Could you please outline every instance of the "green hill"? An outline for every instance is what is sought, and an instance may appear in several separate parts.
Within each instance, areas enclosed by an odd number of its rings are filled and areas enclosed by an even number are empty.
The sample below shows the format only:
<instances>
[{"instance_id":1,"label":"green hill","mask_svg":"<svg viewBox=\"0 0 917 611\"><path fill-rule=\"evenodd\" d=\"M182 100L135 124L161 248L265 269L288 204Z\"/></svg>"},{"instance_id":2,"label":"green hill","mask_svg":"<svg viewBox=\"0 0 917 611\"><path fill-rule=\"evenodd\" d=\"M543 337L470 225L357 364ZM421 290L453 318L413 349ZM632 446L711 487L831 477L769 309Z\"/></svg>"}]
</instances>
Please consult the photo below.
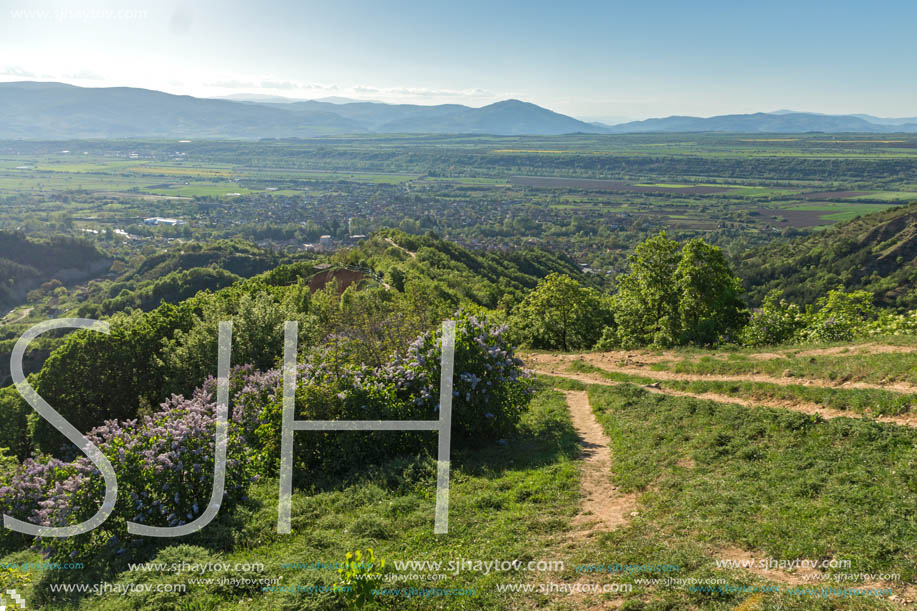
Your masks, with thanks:
<instances>
[{"instance_id":1,"label":"green hill","mask_svg":"<svg viewBox=\"0 0 917 611\"><path fill-rule=\"evenodd\" d=\"M31 238L20 232L0 231L0 307L8 307L24 300L26 293L44 283L56 280L61 284L83 281L107 271L112 261L93 245L84 240L62 236L44 239Z\"/></svg>"},{"instance_id":2,"label":"green hill","mask_svg":"<svg viewBox=\"0 0 917 611\"><path fill-rule=\"evenodd\" d=\"M736 264L738 275L745 280L750 300L757 305L771 289L783 289L787 299L800 304L811 303L831 289L843 284L846 289L864 289L875 293L877 305L910 309L917 307L917 202L912 204L855 219L803 238L775 243L743 255Z\"/></svg>"}]
</instances>

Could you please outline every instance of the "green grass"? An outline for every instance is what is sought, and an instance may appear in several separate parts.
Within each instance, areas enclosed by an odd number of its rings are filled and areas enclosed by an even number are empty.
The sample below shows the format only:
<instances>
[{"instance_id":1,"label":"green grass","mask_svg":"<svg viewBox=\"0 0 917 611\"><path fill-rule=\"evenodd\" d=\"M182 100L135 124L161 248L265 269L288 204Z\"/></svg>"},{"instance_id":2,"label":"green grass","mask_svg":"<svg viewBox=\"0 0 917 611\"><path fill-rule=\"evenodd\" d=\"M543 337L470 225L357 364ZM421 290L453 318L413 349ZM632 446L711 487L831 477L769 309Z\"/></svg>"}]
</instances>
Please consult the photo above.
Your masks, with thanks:
<instances>
[{"instance_id":1,"label":"green grass","mask_svg":"<svg viewBox=\"0 0 917 611\"><path fill-rule=\"evenodd\" d=\"M717 571L711 557L718 546L734 546L753 551L759 558L794 559L849 559L852 572L898 572L904 582L915 578L914 550L917 546L917 430L850 419L821 420L811 416L774 409L750 410L736 405L653 394L631 385L608 387L595 385L588 390L594 412L610 438L613 457L613 481L622 491L639 493L639 514L626 528L603 537L595 546L582 550L581 556L611 558L620 563L676 563L686 568L678 577L721 575L732 585L756 583L754 576ZM705 594L659 588L634 598L623 608L636 609L688 608L725 609L740 604L749 595ZM765 608L876 608L880 601L860 599L819 601L814 598L784 595L767 595Z\"/></svg>"},{"instance_id":2,"label":"green grass","mask_svg":"<svg viewBox=\"0 0 917 611\"><path fill-rule=\"evenodd\" d=\"M716 375L735 375L764 374L774 376L809 378L835 382L850 381L861 381L875 383L902 382L917 383L917 352L889 353L844 355L821 355L817 357L796 357L766 360L742 359L720 359L706 356L696 360L684 360L673 363L656 363L653 368L689 374Z\"/></svg>"},{"instance_id":3,"label":"green grass","mask_svg":"<svg viewBox=\"0 0 917 611\"><path fill-rule=\"evenodd\" d=\"M629 382L635 384L658 384L660 388L665 388L698 394L711 393L754 400L799 401L814 403L833 409L851 411L860 414L868 413L874 416L902 414L909 412L917 405L917 394L902 393L874 388L839 388L815 386L804 386L800 384L777 384L766 382L708 380L664 380L605 370L581 361L572 361L569 371L594 374L616 382Z\"/></svg>"},{"instance_id":4,"label":"green grass","mask_svg":"<svg viewBox=\"0 0 917 611\"><path fill-rule=\"evenodd\" d=\"M656 382L655 378L643 376L639 376L617 372L609 371L582 361L572 361L567 369L574 372L597 375L614 382L626 382L638 384L650 384Z\"/></svg>"},{"instance_id":5,"label":"green grass","mask_svg":"<svg viewBox=\"0 0 917 611\"><path fill-rule=\"evenodd\" d=\"M709 393L754 400L796 401L814 403L828 408L876 416L909 413L917 404L917 394L903 393L880 389L842 388L789 384L785 385L765 382L702 380L668 380L608 371L581 361L573 361L567 369L571 371L596 375L615 382L642 384L654 383L663 388L698 394ZM731 354L728 363L752 364L743 355ZM656 364L663 369L664 364Z\"/></svg>"},{"instance_id":6,"label":"green grass","mask_svg":"<svg viewBox=\"0 0 917 611\"><path fill-rule=\"evenodd\" d=\"M839 388L797 385L799 384L783 385L761 382L739 381L689 381L659 380L660 387L700 394L708 392L756 400L776 400L799 401L814 403L831 409L846 410L861 414L868 413L872 415L894 415L910 412L917 404L917 394L907 394L877 389Z\"/></svg>"},{"instance_id":7,"label":"green grass","mask_svg":"<svg viewBox=\"0 0 917 611\"><path fill-rule=\"evenodd\" d=\"M283 577L282 585L333 585L338 577L333 571L283 569L282 563L342 562L347 551L370 547L393 568L393 560L509 559L536 560L553 558L551 537L565 531L580 502L576 460L579 448L562 393L544 389L537 393L519 426L518 434L504 445L492 444L480 449L453 452L448 535L433 535L433 515L436 474L435 461L428 457L400 457L378 466L369 466L339 485L293 492L292 535L277 535L277 480L265 481L253 486L250 500L232 514L221 515L202 532L160 550L156 562L264 562L264 573L217 573L203 577ZM186 594L165 593L105 594L68 602L48 598L46 584L68 577L83 583L185 583L191 575L128 572L106 575L91 568L76 575L38 575L27 591L34 603L28 608L133 609L340 609L342 601L335 594L263 593L258 585L238 588L189 584ZM503 609L518 606L520 594L496 593L495 584L528 581L526 572L463 573L435 583L412 580L392 586L475 588L476 596L422 598L385 597L380 605L385 608ZM435 452L435 439L431 433L430 451Z\"/></svg>"}]
</instances>

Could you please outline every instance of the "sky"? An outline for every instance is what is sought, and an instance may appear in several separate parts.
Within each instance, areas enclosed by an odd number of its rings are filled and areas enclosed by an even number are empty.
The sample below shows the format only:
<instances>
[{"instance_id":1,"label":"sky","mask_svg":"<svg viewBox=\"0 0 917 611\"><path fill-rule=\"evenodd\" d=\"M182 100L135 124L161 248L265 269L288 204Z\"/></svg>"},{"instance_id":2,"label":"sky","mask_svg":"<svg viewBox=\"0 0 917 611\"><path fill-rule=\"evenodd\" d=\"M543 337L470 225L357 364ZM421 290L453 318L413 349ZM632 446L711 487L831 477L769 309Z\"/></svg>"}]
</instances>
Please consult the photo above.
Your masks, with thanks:
<instances>
[{"instance_id":1,"label":"sky","mask_svg":"<svg viewBox=\"0 0 917 611\"><path fill-rule=\"evenodd\" d=\"M523 99L582 119L612 121L676 115L706 116L788 109L836 114L867 113L882 116L917 116L917 4L914 0L834 1L591 0L587 1L287 0L248 2L237 0L80 1L0 0L0 81L34 80L59 81L88 87L133 86L204 97L255 94L314 100L331 96L398 103L483 105L509 98Z\"/></svg>"}]
</instances>

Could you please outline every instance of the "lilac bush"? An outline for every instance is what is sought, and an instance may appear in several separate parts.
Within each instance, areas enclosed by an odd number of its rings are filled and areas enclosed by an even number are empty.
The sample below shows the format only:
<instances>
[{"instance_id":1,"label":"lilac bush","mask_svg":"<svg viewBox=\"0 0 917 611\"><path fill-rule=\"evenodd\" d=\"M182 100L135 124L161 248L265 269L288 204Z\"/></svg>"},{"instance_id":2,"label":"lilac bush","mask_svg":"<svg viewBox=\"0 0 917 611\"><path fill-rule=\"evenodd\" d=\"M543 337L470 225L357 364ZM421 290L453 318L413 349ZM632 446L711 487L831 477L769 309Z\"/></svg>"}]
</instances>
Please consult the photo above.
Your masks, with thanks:
<instances>
[{"instance_id":1,"label":"lilac bush","mask_svg":"<svg viewBox=\"0 0 917 611\"><path fill-rule=\"evenodd\" d=\"M374 368L349 364L332 346L326 346L309 354L297 368L296 418L302 420L438 420L442 330L419 336L402 355L384 367ZM496 325L486 318L460 311L455 314L456 326L455 368L453 386L453 439L456 444L500 439L511 433L532 392L532 376L524 370L507 339L505 326ZM260 373L247 368L237 368L233 373L233 419L241 426L248 445L254 449L259 472L275 474L278 468L282 414L282 374L278 369ZM426 433L365 432L357 433L327 432L301 432L294 435L296 468L332 473L342 467L352 467L355 460L367 462L403 453L413 453L428 445L432 437Z\"/></svg>"},{"instance_id":2,"label":"lilac bush","mask_svg":"<svg viewBox=\"0 0 917 611\"><path fill-rule=\"evenodd\" d=\"M162 404L160 411L141 420L109 421L86 435L109 459L118 478L119 494L114 511L103 525L92 532L74 537L41 539L36 545L56 559L89 558L101 553L124 554L130 546L141 544L141 540L127 534L126 521L157 526L178 526L188 523L201 514L209 503L213 480L216 406L211 393L201 388L189 399L175 395ZM95 513L104 496L104 479L87 457L82 456L67 464L56 459L26 460L0 494L12 515L41 525L62 526L81 522ZM229 426L225 489L223 507L228 508L242 498L255 473L239 425L233 422Z\"/></svg>"},{"instance_id":3,"label":"lilac bush","mask_svg":"<svg viewBox=\"0 0 917 611\"><path fill-rule=\"evenodd\" d=\"M507 326L494 324L488 319L461 310L456 313L455 364L453 383L453 438L462 441L496 439L506 435L514 428L532 392L532 375L522 368L523 362L515 356L513 348L506 339ZM400 396L420 407L421 411L438 418L442 336L441 330L422 335L410 345L405 356L380 372L378 376L393 383Z\"/></svg>"}]
</instances>

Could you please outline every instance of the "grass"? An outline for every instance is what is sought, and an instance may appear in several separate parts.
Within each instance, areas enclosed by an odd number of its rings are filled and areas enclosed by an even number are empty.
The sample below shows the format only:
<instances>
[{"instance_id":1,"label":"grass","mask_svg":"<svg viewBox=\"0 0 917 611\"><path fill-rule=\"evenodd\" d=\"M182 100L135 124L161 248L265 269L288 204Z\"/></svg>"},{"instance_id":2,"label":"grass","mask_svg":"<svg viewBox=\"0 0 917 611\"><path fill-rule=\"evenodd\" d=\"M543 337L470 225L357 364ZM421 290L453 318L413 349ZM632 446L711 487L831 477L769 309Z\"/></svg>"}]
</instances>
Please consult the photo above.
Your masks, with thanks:
<instances>
[{"instance_id":1,"label":"grass","mask_svg":"<svg viewBox=\"0 0 917 611\"><path fill-rule=\"evenodd\" d=\"M910 412L913 406L917 406L917 394L907 394L877 389L841 388L796 385L782 385L762 382L740 381L687 381L659 380L660 387L699 394L708 392L756 400L796 401L814 403L828 408L855 412L860 414L883 415L895 415Z\"/></svg>"},{"instance_id":2,"label":"grass","mask_svg":"<svg viewBox=\"0 0 917 611\"><path fill-rule=\"evenodd\" d=\"M804 356L766 360L736 358L722 359L705 356L697 360L683 360L672 363L655 363L653 369L667 370L679 373L709 375L739 375L762 374L780 377L794 377L818 379L835 382L848 381L861 381L875 383L904 382L917 384L917 353L913 352L867 354Z\"/></svg>"},{"instance_id":3,"label":"grass","mask_svg":"<svg viewBox=\"0 0 917 611\"><path fill-rule=\"evenodd\" d=\"M599 542L581 551L582 558L609 557L620 563L673 563L684 567L677 577L720 575L731 585L758 583L752 575L717 571L711 557L714 549L730 545L754 551L759 558L849 559L852 572L898 572L904 582L915 579L914 550L917 546L917 431L873 422L844 419L825 421L806 415L774 409L749 410L736 405L654 394L628 384L613 387L591 386L588 393L594 412L611 440L614 482L623 491L639 493L640 512L626 528L603 536ZM654 588L630 599L622 609L733 608L748 599L748 594L691 592L687 589ZM765 608L838 609L883 608L878 600L796 597L768 594Z\"/></svg>"},{"instance_id":4,"label":"grass","mask_svg":"<svg viewBox=\"0 0 917 611\"><path fill-rule=\"evenodd\" d=\"M766 400L814 403L828 408L876 416L909 413L917 404L917 394L903 393L888 390L867 388L842 388L792 384L786 385L766 382L746 381L694 380L668 380L608 371L581 361L574 361L568 367L569 371L598 375L614 382L641 384L655 384L662 388L698 394L709 393L754 400ZM732 362L747 363L741 355L731 354Z\"/></svg>"},{"instance_id":5,"label":"grass","mask_svg":"<svg viewBox=\"0 0 917 611\"><path fill-rule=\"evenodd\" d=\"M219 561L233 563L264 562L264 573L236 572L205 574L203 578L282 578L282 586L332 586L338 578L334 571L282 568L282 563L343 562L345 552L372 547L390 568L395 560L512 559L528 560L551 559L551 538L565 530L578 505L579 490L576 461L579 449L562 393L540 389L523 417L517 433L506 445L492 444L473 450L453 451L448 535L433 535L433 511L436 475L435 461L428 457L396 457L384 465L369 466L338 485L294 492L291 535L276 534L277 480L266 481L253 486L250 500L233 514L222 515L204 530L139 561L204 563ZM50 599L47 584L67 578L83 583L185 583L201 575L128 571L107 575L92 568L77 575L43 574L26 590L33 607L96 609L341 609L339 595L262 592L259 586L188 585L185 594L161 593L108 594L69 600ZM528 581L524 572L492 572L488 575L467 571L438 583L410 580L393 586L425 588L474 588L475 597L384 597L379 604L385 608L425 609L434 606L453 609L512 608L519 603L519 594L497 593L495 584ZM430 450L435 452L435 440L431 438Z\"/></svg>"}]
</instances>

